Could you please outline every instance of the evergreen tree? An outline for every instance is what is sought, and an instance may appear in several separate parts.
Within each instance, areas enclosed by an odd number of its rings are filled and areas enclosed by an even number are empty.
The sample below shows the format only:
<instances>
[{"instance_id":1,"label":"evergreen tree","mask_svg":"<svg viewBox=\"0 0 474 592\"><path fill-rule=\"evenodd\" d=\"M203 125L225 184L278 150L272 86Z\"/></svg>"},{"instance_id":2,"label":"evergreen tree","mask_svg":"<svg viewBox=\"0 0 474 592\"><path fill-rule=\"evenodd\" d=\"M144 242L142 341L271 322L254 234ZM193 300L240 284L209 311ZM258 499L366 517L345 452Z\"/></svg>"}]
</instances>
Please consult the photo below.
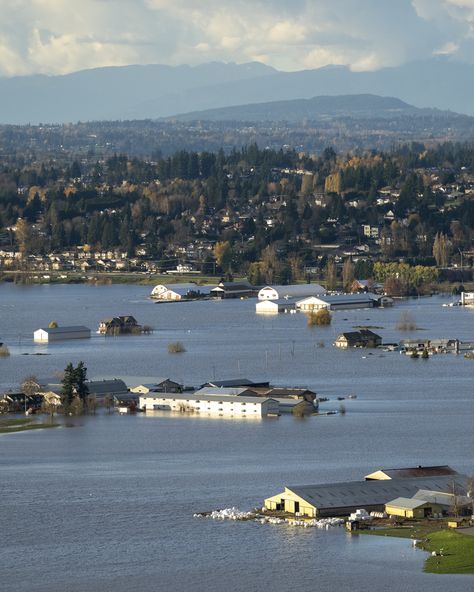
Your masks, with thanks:
<instances>
[{"instance_id":1,"label":"evergreen tree","mask_svg":"<svg viewBox=\"0 0 474 592\"><path fill-rule=\"evenodd\" d=\"M64 377L62 381L61 397L63 405L66 407L69 407L74 399L75 393L76 378L75 369L72 363L69 363L66 367L64 373Z\"/></svg>"},{"instance_id":2,"label":"evergreen tree","mask_svg":"<svg viewBox=\"0 0 474 592\"><path fill-rule=\"evenodd\" d=\"M82 401L85 402L89 391L88 387L86 383L87 377L87 369L84 365L84 362L80 361L78 365L74 371L75 389L77 394Z\"/></svg>"}]
</instances>

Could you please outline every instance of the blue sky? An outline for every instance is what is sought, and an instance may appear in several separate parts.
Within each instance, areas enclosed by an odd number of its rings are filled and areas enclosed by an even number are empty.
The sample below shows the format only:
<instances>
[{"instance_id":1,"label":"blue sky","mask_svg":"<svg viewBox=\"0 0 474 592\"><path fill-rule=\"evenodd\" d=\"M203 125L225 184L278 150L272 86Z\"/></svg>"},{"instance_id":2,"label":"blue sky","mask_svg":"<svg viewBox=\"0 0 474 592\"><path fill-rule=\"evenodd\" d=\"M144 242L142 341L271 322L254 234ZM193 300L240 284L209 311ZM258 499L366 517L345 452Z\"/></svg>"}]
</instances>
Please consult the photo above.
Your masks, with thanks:
<instances>
[{"instance_id":1,"label":"blue sky","mask_svg":"<svg viewBox=\"0 0 474 592\"><path fill-rule=\"evenodd\" d=\"M9 76L38 73L61 74L83 69L111 65L158 63L174 65L186 63L195 64L214 60L242 62L257 60L283 70L315 68L330 64L345 64L356 70L373 70L439 54L448 54L457 59L474 62L474 0L165 0L0 0L0 75Z\"/></svg>"}]
</instances>

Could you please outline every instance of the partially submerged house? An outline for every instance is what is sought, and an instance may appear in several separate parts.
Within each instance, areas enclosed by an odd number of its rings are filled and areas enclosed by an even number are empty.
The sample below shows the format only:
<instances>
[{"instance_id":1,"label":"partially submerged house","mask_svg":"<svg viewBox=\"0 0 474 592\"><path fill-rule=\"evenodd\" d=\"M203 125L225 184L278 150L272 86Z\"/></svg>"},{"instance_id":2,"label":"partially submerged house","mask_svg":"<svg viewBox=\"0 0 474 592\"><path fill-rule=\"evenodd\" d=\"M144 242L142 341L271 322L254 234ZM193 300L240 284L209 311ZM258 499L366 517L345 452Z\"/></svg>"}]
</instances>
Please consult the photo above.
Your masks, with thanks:
<instances>
[{"instance_id":1,"label":"partially submerged house","mask_svg":"<svg viewBox=\"0 0 474 592\"><path fill-rule=\"evenodd\" d=\"M121 316L111 317L104 319L100 322L98 332L103 335L114 335L136 333L141 333L143 329L132 315Z\"/></svg>"},{"instance_id":2,"label":"partially submerged house","mask_svg":"<svg viewBox=\"0 0 474 592\"><path fill-rule=\"evenodd\" d=\"M310 312L325 309L331 310L346 309L371 308L374 307L374 298L368 294L333 294L329 295L313 296L297 301L295 307L303 312Z\"/></svg>"},{"instance_id":3,"label":"partially submerged house","mask_svg":"<svg viewBox=\"0 0 474 592\"><path fill-rule=\"evenodd\" d=\"M382 343L382 338L378 335L370 330L366 329L362 329L357 331L343 333L338 336L335 342L336 347L340 348L359 347L367 347L372 348L380 346Z\"/></svg>"},{"instance_id":4,"label":"partially submerged house","mask_svg":"<svg viewBox=\"0 0 474 592\"><path fill-rule=\"evenodd\" d=\"M64 340L81 339L86 339L91 337L91 330L84 326L63 326L65 327L41 328L35 331L33 335L35 342L47 343Z\"/></svg>"}]
</instances>

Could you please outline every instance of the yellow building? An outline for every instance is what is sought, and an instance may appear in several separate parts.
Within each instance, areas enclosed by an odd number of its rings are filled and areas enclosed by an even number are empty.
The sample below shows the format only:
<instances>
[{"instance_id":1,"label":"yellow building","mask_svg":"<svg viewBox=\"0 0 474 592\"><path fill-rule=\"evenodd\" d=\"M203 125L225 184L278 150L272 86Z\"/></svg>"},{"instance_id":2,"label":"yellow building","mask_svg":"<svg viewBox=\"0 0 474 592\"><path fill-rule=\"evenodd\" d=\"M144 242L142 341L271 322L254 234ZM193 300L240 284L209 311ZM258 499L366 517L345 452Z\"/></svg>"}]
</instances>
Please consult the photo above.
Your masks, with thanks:
<instances>
[{"instance_id":1,"label":"yellow building","mask_svg":"<svg viewBox=\"0 0 474 592\"><path fill-rule=\"evenodd\" d=\"M442 513L442 508L440 505L432 503L422 499L400 497L388 502L385 506L385 512L390 516L394 516L406 518L417 519L425 518L433 515Z\"/></svg>"},{"instance_id":2,"label":"yellow building","mask_svg":"<svg viewBox=\"0 0 474 592\"><path fill-rule=\"evenodd\" d=\"M297 514L310 517L317 517L317 508L309 501L285 486L285 491L279 494L264 500L264 505L266 509L276 511L284 511L293 514Z\"/></svg>"}]
</instances>

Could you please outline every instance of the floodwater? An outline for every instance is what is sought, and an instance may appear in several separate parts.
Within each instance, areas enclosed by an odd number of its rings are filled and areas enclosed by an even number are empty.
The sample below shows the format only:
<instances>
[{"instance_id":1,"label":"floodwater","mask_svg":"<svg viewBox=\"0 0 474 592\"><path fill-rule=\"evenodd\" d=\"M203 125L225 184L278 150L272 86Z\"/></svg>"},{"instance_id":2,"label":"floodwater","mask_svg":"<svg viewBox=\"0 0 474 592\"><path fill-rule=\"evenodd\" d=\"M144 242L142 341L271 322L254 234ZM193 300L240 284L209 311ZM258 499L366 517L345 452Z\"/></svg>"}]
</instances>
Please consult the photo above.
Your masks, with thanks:
<instances>
[{"instance_id":1,"label":"floodwater","mask_svg":"<svg viewBox=\"0 0 474 592\"><path fill-rule=\"evenodd\" d=\"M474 404L473 388L474 362L451 354L418 361L393 353L365 350L337 351L332 345L336 334L358 325L374 325L387 343L411 336L474 338L474 311L440 306L451 299L431 298L399 303L393 309L336 311L331 328L308 329L304 315L255 316L255 300L172 304L154 304L146 298L150 288L137 286L53 286L19 287L0 284L0 341L7 343L12 356L0 359L0 388L15 387L26 375L49 376L71 362L85 361L91 378L165 376L196 386L211 378L246 376L252 379L270 379L275 384L305 385L330 398L322 410L339 409L337 396L358 395L344 401L347 414L299 419L287 416L257 420L188 417L164 412L131 417L106 415L73 419L60 428L0 436L0 567L3 589L9 592L190 591L317 590L462 591L471 589L473 580L468 576L435 576L422 573L425 552L412 548L410 541L346 534L342 528L329 531L247 522L221 522L193 518L193 512L233 506L248 510L289 485L357 479L377 468L423 464L450 464L461 471L474 473L472 457ZM40 345L32 343L32 331L54 319L60 324L84 324L95 331L101 318L119 314L133 314L139 322L155 326L152 336L129 336ZM408 335L394 329L402 311L410 311L421 329ZM186 354L168 354L167 343L179 340L186 346Z\"/></svg>"}]
</instances>

